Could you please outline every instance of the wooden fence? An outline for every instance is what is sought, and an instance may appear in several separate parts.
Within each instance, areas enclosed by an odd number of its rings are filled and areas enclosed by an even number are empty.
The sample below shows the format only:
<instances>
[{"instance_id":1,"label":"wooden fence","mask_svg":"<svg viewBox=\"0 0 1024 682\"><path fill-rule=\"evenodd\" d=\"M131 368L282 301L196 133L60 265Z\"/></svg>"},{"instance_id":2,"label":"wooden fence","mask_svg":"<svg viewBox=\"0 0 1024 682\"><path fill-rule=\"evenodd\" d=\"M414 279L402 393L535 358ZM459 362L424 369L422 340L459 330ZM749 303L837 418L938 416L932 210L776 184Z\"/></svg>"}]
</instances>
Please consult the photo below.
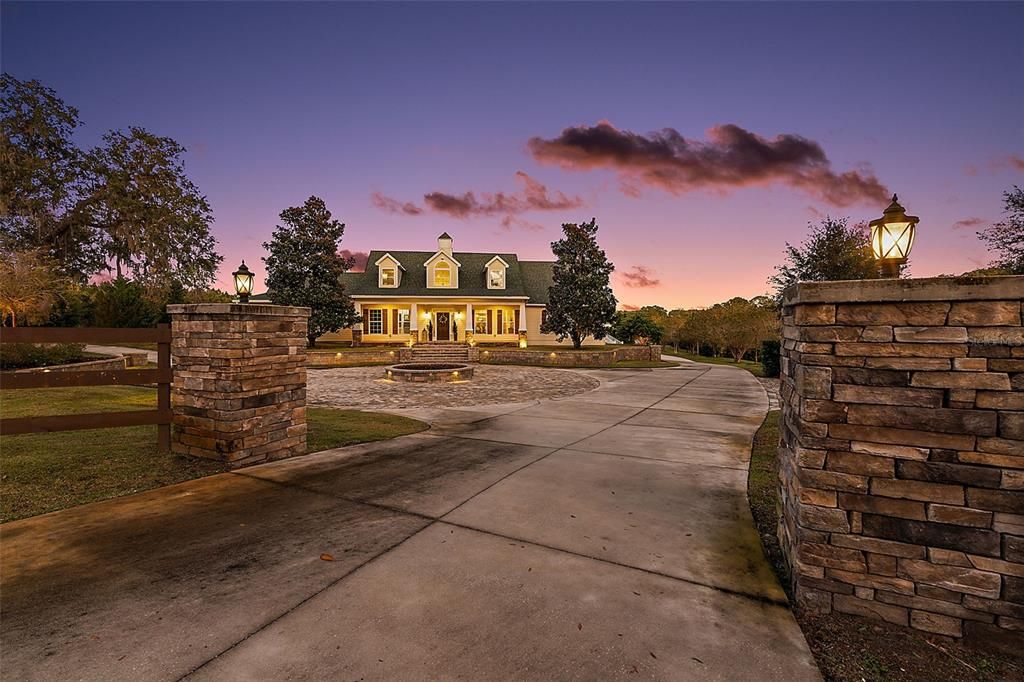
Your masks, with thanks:
<instances>
[{"instance_id":1,"label":"wooden fence","mask_svg":"<svg viewBox=\"0 0 1024 682\"><path fill-rule=\"evenodd\" d=\"M158 425L158 451L169 452L171 416L170 393L172 374L170 355L171 330L169 324L160 324L153 328L57 328L37 327L3 328L0 332L0 344L21 343L81 343L88 344L157 343L157 369L88 370L53 372L0 372L0 389L15 389L75 387L114 385L157 385L157 409L146 410L12 418L0 419L0 434L7 435L143 425Z\"/></svg>"}]
</instances>

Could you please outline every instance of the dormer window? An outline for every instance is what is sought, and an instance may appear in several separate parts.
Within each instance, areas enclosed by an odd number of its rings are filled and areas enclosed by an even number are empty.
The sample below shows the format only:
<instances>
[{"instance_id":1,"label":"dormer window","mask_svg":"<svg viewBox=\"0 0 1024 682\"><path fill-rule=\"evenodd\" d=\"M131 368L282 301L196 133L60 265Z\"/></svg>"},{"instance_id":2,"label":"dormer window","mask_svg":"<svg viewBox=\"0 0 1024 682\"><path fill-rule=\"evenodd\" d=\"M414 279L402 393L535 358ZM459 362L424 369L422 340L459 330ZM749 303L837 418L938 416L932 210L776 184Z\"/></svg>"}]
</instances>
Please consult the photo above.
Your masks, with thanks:
<instances>
[{"instance_id":1,"label":"dormer window","mask_svg":"<svg viewBox=\"0 0 1024 682\"><path fill-rule=\"evenodd\" d=\"M434 267L434 280L433 285L434 287L445 288L451 287L452 277L450 265L444 261L437 263Z\"/></svg>"},{"instance_id":2,"label":"dormer window","mask_svg":"<svg viewBox=\"0 0 1024 682\"><path fill-rule=\"evenodd\" d=\"M494 256L485 266L487 289L506 289L506 272L509 264L499 256Z\"/></svg>"},{"instance_id":3,"label":"dormer window","mask_svg":"<svg viewBox=\"0 0 1024 682\"><path fill-rule=\"evenodd\" d=\"M400 262L388 253L386 253L374 263L378 269L378 286L381 288L397 288L400 284L404 268Z\"/></svg>"}]
</instances>

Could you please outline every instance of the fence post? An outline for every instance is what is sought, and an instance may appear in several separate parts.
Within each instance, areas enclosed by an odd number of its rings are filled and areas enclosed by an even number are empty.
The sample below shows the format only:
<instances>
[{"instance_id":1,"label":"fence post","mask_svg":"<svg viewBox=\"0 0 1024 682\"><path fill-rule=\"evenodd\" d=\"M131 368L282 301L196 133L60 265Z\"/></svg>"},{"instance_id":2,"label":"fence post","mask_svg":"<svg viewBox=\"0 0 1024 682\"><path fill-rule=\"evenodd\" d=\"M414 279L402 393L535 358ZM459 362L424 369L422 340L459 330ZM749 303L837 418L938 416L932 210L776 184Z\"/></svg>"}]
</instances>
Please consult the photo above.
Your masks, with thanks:
<instances>
[{"instance_id":1,"label":"fence post","mask_svg":"<svg viewBox=\"0 0 1024 682\"><path fill-rule=\"evenodd\" d=\"M170 325L166 323L157 324L158 331L157 356L157 365L159 370L171 370L171 353L170 349L171 333ZM171 383L158 383L158 399L157 409L163 412L171 410ZM158 427L158 452L167 453L171 448L171 427L169 423L160 423Z\"/></svg>"}]
</instances>

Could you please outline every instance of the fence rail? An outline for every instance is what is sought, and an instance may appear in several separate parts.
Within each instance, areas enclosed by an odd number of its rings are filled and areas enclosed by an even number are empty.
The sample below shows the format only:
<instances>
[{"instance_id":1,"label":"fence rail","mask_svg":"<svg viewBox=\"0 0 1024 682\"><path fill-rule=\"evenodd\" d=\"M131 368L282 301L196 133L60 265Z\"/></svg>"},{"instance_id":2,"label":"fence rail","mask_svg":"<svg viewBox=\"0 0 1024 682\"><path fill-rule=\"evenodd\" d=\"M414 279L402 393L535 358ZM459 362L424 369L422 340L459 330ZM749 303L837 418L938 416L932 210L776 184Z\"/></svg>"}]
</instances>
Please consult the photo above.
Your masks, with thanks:
<instances>
[{"instance_id":1,"label":"fence rail","mask_svg":"<svg viewBox=\"0 0 1024 682\"><path fill-rule=\"evenodd\" d=\"M162 452L169 451L171 418L170 397L172 374L170 359L170 324L160 324L153 328L49 328L39 327L5 328L0 333L0 344L27 343L84 343L88 344L157 343L157 369L48 372L0 372L0 388L11 389L50 388L119 385L157 385L157 409L34 417L0 418L0 434L8 435L143 425L158 425L158 449Z\"/></svg>"}]
</instances>

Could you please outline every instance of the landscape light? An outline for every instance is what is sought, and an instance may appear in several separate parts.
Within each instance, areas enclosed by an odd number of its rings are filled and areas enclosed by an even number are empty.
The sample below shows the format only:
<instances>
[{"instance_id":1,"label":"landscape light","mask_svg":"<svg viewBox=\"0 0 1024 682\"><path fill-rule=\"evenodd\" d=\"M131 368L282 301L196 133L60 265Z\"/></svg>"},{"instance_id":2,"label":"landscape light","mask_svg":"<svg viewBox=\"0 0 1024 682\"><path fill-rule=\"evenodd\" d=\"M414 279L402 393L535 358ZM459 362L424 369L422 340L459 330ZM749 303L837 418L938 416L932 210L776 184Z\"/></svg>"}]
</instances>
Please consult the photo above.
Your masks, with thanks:
<instances>
[{"instance_id":1,"label":"landscape light","mask_svg":"<svg viewBox=\"0 0 1024 682\"><path fill-rule=\"evenodd\" d=\"M915 239L916 225L919 221L919 217L906 215L905 210L898 202L897 195L893 194L891 203L885 210L882 217L870 222L870 239L874 257L879 261L883 278L895 278L899 276L900 266L906 263Z\"/></svg>"},{"instance_id":2,"label":"landscape light","mask_svg":"<svg viewBox=\"0 0 1024 682\"><path fill-rule=\"evenodd\" d=\"M527 340L524 338L520 338L518 344L520 349L524 349L528 347Z\"/></svg>"},{"instance_id":3,"label":"landscape light","mask_svg":"<svg viewBox=\"0 0 1024 682\"><path fill-rule=\"evenodd\" d=\"M250 295L253 289L254 273L248 269L243 259L239 269L232 273L233 277L235 290L240 303L247 303Z\"/></svg>"}]
</instances>

